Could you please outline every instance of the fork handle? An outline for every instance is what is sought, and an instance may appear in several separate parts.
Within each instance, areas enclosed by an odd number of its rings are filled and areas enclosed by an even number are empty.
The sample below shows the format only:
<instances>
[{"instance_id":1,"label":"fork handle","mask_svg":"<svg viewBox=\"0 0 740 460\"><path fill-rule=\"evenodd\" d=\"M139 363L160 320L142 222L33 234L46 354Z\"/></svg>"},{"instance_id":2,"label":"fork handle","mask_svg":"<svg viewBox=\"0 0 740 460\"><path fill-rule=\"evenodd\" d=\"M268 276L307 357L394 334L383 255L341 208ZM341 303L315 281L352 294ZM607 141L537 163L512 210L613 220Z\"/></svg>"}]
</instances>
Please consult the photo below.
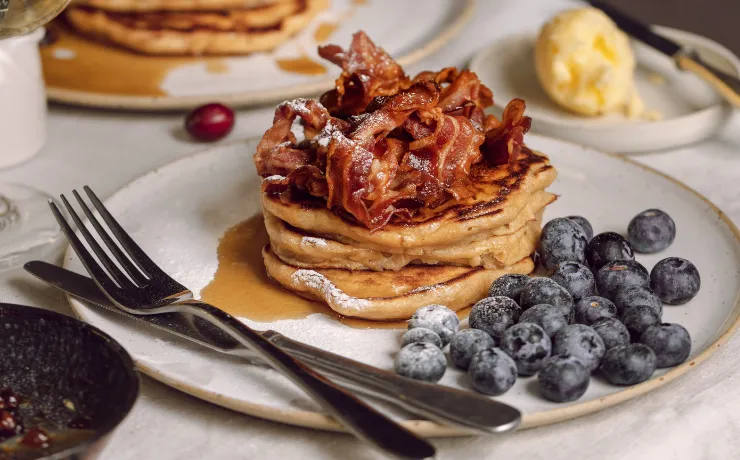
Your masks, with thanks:
<instances>
[{"instance_id":1,"label":"fork handle","mask_svg":"<svg viewBox=\"0 0 740 460\"><path fill-rule=\"evenodd\" d=\"M407 378L293 340L277 332L269 330L260 334L293 356L332 377L339 378L344 386L403 407L410 411L444 424L450 424L481 433L498 433L514 429L521 422L521 413L513 407L490 398L468 391L459 390L441 385L427 383Z\"/></svg>"},{"instance_id":2,"label":"fork handle","mask_svg":"<svg viewBox=\"0 0 740 460\"><path fill-rule=\"evenodd\" d=\"M378 447L397 458L423 459L435 456L435 450L433 446L347 392L285 352L237 319L225 312L207 303L190 300L175 304L184 308L190 313L204 319L221 328L232 337L264 359L267 363L290 379L305 391L336 419L357 437Z\"/></svg>"}]
</instances>

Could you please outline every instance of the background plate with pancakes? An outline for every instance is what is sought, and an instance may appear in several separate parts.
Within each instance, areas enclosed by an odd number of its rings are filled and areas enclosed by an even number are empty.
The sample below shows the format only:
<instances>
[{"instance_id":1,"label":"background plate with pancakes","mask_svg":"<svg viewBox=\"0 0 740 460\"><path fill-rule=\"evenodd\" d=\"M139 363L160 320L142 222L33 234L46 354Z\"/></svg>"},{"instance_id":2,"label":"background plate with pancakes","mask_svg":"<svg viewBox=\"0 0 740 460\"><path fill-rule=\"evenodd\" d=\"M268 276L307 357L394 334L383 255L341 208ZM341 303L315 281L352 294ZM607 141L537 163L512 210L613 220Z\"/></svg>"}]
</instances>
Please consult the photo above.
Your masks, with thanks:
<instances>
[{"instance_id":1,"label":"background plate with pancakes","mask_svg":"<svg viewBox=\"0 0 740 460\"><path fill-rule=\"evenodd\" d=\"M334 77L316 53L316 44L325 42L346 43L354 31L364 29L370 36L381 37L379 43L403 64L411 63L431 53L451 38L472 15L475 0L415 0L400 2L373 0L78 0L51 26L50 43L41 49L48 94L51 100L79 105L120 109L153 110L186 109L217 99L232 106L273 102L303 95L319 93L331 86ZM386 14L391 5L395 14ZM415 21L407 21L413 14Z\"/></svg>"}]
</instances>

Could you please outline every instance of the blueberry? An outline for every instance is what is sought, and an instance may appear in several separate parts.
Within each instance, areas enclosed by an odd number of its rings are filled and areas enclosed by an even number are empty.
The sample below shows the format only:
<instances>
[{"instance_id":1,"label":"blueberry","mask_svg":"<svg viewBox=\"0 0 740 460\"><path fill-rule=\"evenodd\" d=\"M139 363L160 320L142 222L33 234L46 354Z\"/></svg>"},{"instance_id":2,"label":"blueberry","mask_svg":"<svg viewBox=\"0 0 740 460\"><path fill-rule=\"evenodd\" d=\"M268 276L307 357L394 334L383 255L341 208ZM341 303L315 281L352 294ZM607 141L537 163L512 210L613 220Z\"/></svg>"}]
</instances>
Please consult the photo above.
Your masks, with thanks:
<instances>
[{"instance_id":1,"label":"blueberry","mask_svg":"<svg viewBox=\"0 0 740 460\"><path fill-rule=\"evenodd\" d=\"M429 329L437 333L442 341L443 346L449 342L450 338L459 328L459 320L455 312L444 306L434 304L419 308L413 315L409 322L408 329L412 329L420 327Z\"/></svg>"},{"instance_id":2,"label":"blueberry","mask_svg":"<svg viewBox=\"0 0 740 460\"><path fill-rule=\"evenodd\" d=\"M557 218L550 221L543 227L540 239L539 252L543 266L548 269L552 269L559 263L565 261L573 261L581 263L585 262L585 249L588 241L584 230L575 222L567 218Z\"/></svg>"},{"instance_id":3,"label":"blueberry","mask_svg":"<svg viewBox=\"0 0 740 460\"><path fill-rule=\"evenodd\" d=\"M552 356L538 374L538 381L542 395L547 399L554 402L568 402L577 400L585 393L588 387L590 378L590 372L580 361L571 356Z\"/></svg>"},{"instance_id":4,"label":"blueberry","mask_svg":"<svg viewBox=\"0 0 740 460\"><path fill-rule=\"evenodd\" d=\"M406 331L402 337L402 348L411 343L430 343L442 349L442 341L438 334L428 328L418 327Z\"/></svg>"},{"instance_id":5,"label":"blueberry","mask_svg":"<svg viewBox=\"0 0 740 460\"><path fill-rule=\"evenodd\" d=\"M489 297L505 296L510 298L518 303L520 291L530 280L530 276L519 274L506 274L493 281L489 289L488 294Z\"/></svg>"},{"instance_id":6,"label":"blueberry","mask_svg":"<svg viewBox=\"0 0 740 460\"><path fill-rule=\"evenodd\" d=\"M631 260L613 261L607 263L600 269L596 275L596 281L599 294L611 300L615 298L618 290L631 286L648 287L650 282L650 277L646 268L638 262Z\"/></svg>"},{"instance_id":7,"label":"blueberry","mask_svg":"<svg viewBox=\"0 0 740 460\"><path fill-rule=\"evenodd\" d=\"M606 232L597 235L589 241L586 251L586 257L591 270L595 273L599 271L605 264L611 261L634 260L634 255L632 247L626 239L620 235L614 232Z\"/></svg>"},{"instance_id":8,"label":"blueberry","mask_svg":"<svg viewBox=\"0 0 740 460\"><path fill-rule=\"evenodd\" d=\"M617 385L633 385L644 381L650 378L656 369L656 355L649 347L643 344L636 343L616 346L607 351L602 362L600 370L607 380L611 383Z\"/></svg>"},{"instance_id":9,"label":"blueberry","mask_svg":"<svg viewBox=\"0 0 740 460\"><path fill-rule=\"evenodd\" d=\"M582 298L594 295L595 291L595 279L593 273L585 265L575 262L566 261L558 264L550 276L551 279L565 288L576 302Z\"/></svg>"},{"instance_id":10,"label":"blueberry","mask_svg":"<svg viewBox=\"0 0 740 460\"><path fill-rule=\"evenodd\" d=\"M519 376L527 376L535 374L545 363L550 356L552 347L550 338L540 326L532 323L519 323L507 329L502 338L501 349L513 359L516 364Z\"/></svg>"},{"instance_id":11,"label":"blueberry","mask_svg":"<svg viewBox=\"0 0 740 460\"><path fill-rule=\"evenodd\" d=\"M464 370L468 369L471 360L474 355L481 350L494 347L495 343L492 337L487 333L478 329L464 329L454 334L451 339L450 344L450 355L453 362L457 367Z\"/></svg>"},{"instance_id":12,"label":"blueberry","mask_svg":"<svg viewBox=\"0 0 740 460\"><path fill-rule=\"evenodd\" d=\"M675 224L671 217L660 209L650 209L640 213L631 220L628 226L628 240L636 252L651 254L662 251L672 244L676 235L676 229Z\"/></svg>"},{"instance_id":13,"label":"blueberry","mask_svg":"<svg viewBox=\"0 0 740 460\"><path fill-rule=\"evenodd\" d=\"M636 341L648 327L661 323L661 317L655 313L651 307L643 305L639 305L626 310L622 315L621 320Z\"/></svg>"},{"instance_id":14,"label":"blueberry","mask_svg":"<svg viewBox=\"0 0 740 460\"><path fill-rule=\"evenodd\" d=\"M552 305L562 311L565 317L570 318L573 305L573 301L572 297L567 290L551 279L547 278L533 278L522 290L520 296L520 305L525 310L535 305L544 304Z\"/></svg>"},{"instance_id":15,"label":"blueberry","mask_svg":"<svg viewBox=\"0 0 740 460\"><path fill-rule=\"evenodd\" d=\"M503 394L513 386L517 377L517 369L516 364L512 358L501 350L497 348L488 348L477 352L471 359L468 371L472 387L477 391L484 394L495 396Z\"/></svg>"},{"instance_id":16,"label":"blueberry","mask_svg":"<svg viewBox=\"0 0 740 460\"><path fill-rule=\"evenodd\" d=\"M594 232L593 234L593 229L589 221L585 218L581 216L567 216L567 218L577 223L584 231L586 235L587 241L589 241L593 238Z\"/></svg>"},{"instance_id":17,"label":"blueberry","mask_svg":"<svg viewBox=\"0 0 740 460\"><path fill-rule=\"evenodd\" d=\"M447 362L444 353L436 346L430 343L412 343L402 348L397 355L394 366L395 372L400 375L414 379L433 383L439 381L445 373Z\"/></svg>"},{"instance_id":18,"label":"blueberry","mask_svg":"<svg viewBox=\"0 0 740 460\"><path fill-rule=\"evenodd\" d=\"M627 286L623 288L620 286L614 298L614 303L618 310L620 316L627 310L635 306L641 305L650 306L657 315L662 315L663 308L663 304L661 300L653 291L646 287L638 286Z\"/></svg>"},{"instance_id":19,"label":"blueberry","mask_svg":"<svg viewBox=\"0 0 740 460\"><path fill-rule=\"evenodd\" d=\"M628 329L621 321L616 318L602 318L592 324L591 326L602 339L607 350L615 346L629 344L630 342L630 335Z\"/></svg>"},{"instance_id":20,"label":"blueberry","mask_svg":"<svg viewBox=\"0 0 740 460\"><path fill-rule=\"evenodd\" d=\"M469 323L471 328L475 329L479 329L487 333L497 341L499 341L504 332L517 321L521 312L521 308L511 298L500 296L495 297L488 297L479 301L473 306L469 316Z\"/></svg>"},{"instance_id":21,"label":"blueberry","mask_svg":"<svg viewBox=\"0 0 740 460\"><path fill-rule=\"evenodd\" d=\"M576 305L575 310L575 318L576 322L581 324L590 325L602 318L611 318L617 316L617 308L611 301L605 298L597 296L592 296L581 299Z\"/></svg>"},{"instance_id":22,"label":"blueberry","mask_svg":"<svg viewBox=\"0 0 740 460\"><path fill-rule=\"evenodd\" d=\"M676 257L669 257L658 262L651 271L650 278L650 284L653 290L663 302L672 305L678 305L686 303L694 297L698 292L701 285L701 281L699 273L696 267L688 260Z\"/></svg>"},{"instance_id":23,"label":"blueberry","mask_svg":"<svg viewBox=\"0 0 740 460\"><path fill-rule=\"evenodd\" d=\"M663 368L675 366L685 361L689 356L691 349L691 339L687 330L679 324L664 323L649 327L643 332L640 338L640 342L648 346L654 351L657 360L656 364L658 368Z\"/></svg>"},{"instance_id":24,"label":"blueberry","mask_svg":"<svg viewBox=\"0 0 740 460\"><path fill-rule=\"evenodd\" d=\"M542 304L534 306L523 312L519 318L519 323L532 323L542 327L549 337L554 336L557 332L568 324L567 318L554 306L546 304Z\"/></svg>"},{"instance_id":25,"label":"blueberry","mask_svg":"<svg viewBox=\"0 0 740 460\"><path fill-rule=\"evenodd\" d=\"M569 355L579 360L590 372L597 368L605 352L605 346L601 337L597 334L595 330L588 326L580 324L573 324L565 327L558 332L553 339L553 355Z\"/></svg>"}]
</instances>

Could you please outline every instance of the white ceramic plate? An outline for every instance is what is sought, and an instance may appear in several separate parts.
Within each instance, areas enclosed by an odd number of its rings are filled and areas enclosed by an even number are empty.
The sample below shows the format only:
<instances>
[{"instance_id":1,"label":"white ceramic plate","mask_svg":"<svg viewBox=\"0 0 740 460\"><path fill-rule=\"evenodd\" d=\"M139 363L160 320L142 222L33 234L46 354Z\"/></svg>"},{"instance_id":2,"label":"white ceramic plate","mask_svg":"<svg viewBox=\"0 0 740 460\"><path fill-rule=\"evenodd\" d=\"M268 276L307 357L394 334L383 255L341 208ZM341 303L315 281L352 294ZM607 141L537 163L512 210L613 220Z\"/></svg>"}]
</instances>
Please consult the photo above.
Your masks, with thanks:
<instances>
[{"instance_id":1,"label":"white ceramic plate","mask_svg":"<svg viewBox=\"0 0 740 460\"><path fill-rule=\"evenodd\" d=\"M560 108L546 94L539 83L534 66L534 44L537 31L529 31L500 41L477 54L469 65L493 91L496 108L500 110L514 97L524 98L527 105L527 114L533 118L533 131L579 143L610 152L635 153L671 148L699 141L712 135L723 126L732 110L710 86L694 75L677 69L670 58L637 41L632 41L638 65L635 78L638 91L644 100L647 109L657 110L663 117L661 121L631 120L620 114L612 114L600 117L583 117ZM695 48L709 62L731 75L740 76L740 62L730 51L713 41L688 32L655 26L656 31L678 42Z\"/></svg>"},{"instance_id":2,"label":"white ceramic plate","mask_svg":"<svg viewBox=\"0 0 740 460\"><path fill-rule=\"evenodd\" d=\"M271 52L231 57L178 59L161 70L163 62L172 62L171 58L140 55L100 43L83 40L64 28L60 29L61 40L41 49L48 95L51 100L78 105L131 110L157 110L186 109L216 100L233 105L253 105L317 94L330 88L337 74L336 67L320 58L317 53L316 30L323 25L337 26L326 42L349 46L353 32L363 30L403 65L411 64L435 51L453 37L470 18L475 8L475 0L407 0L399 3L389 0L331 0L331 7L317 16L307 28ZM302 56L324 66L328 71L321 75L308 75L280 70L277 59L294 59ZM91 66L109 66L98 70L99 76L113 82L92 81L85 77ZM129 81L139 81L138 85L131 85Z\"/></svg>"},{"instance_id":3,"label":"white ceramic plate","mask_svg":"<svg viewBox=\"0 0 740 460\"><path fill-rule=\"evenodd\" d=\"M740 307L737 303L740 286L740 246L738 229L715 207L693 191L675 181L628 160L533 134L527 138L529 146L548 153L561 174L551 189L561 197L547 211L546 218L575 214L588 216L597 232L611 230L624 232L631 217L649 207L663 208L675 219L678 231L675 243L663 254L637 258L650 269L660 258L675 254L695 262L702 276L702 288L697 297L685 306L666 306L664 320L685 325L694 340L689 361L675 369L657 372L652 380L633 387L619 388L594 378L584 398L569 404L549 403L537 395L535 378L522 378L500 399L524 411L523 428L561 421L605 408L656 388L687 371L711 354L734 331ZM259 182L251 158L256 141L220 146L153 171L120 190L107 201L110 210L137 241L164 270L197 293L208 283L217 268L216 251L218 240L226 229L259 212ZM70 298L71 306L82 319L109 333L131 353L141 371L179 390L216 404L264 418L307 427L336 430L340 428L290 382L273 371L222 356L107 312ZM274 329L292 338L385 369L391 369L394 353L399 349L400 330L352 329L320 313L303 319L247 324L259 329ZM431 436L459 435L456 430L394 412L420 434ZM467 375L450 367L441 384L467 388ZM72 250L67 252L65 267L86 273Z\"/></svg>"}]
</instances>

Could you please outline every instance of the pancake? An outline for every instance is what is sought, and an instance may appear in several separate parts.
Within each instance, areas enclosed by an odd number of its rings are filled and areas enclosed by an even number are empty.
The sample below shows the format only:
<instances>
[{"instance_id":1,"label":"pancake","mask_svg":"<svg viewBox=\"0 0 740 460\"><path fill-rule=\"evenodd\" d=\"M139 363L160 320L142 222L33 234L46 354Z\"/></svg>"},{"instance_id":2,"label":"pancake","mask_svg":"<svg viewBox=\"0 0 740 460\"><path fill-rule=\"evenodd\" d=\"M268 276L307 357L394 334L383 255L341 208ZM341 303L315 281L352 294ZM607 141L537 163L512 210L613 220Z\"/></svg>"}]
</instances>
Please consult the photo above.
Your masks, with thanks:
<instances>
[{"instance_id":1,"label":"pancake","mask_svg":"<svg viewBox=\"0 0 740 460\"><path fill-rule=\"evenodd\" d=\"M289 2L278 3L255 9L241 9L207 12L169 12L163 11L143 13L105 13L106 16L125 24L129 27L141 30L178 30L188 32L200 29L206 29L216 31L226 31L266 29L278 27L284 19L301 11L303 7L303 2L299 0L293 0Z\"/></svg>"},{"instance_id":2,"label":"pancake","mask_svg":"<svg viewBox=\"0 0 740 460\"><path fill-rule=\"evenodd\" d=\"M517 217L529 202L532 194L545 189L555 180L556 172L545 155L524 148L522 158L513 164L502 167L484 169L474 183L476 190L474 197L466 202L449 201L444 209L424 210L421 217L415 221L400 224L392 223L374 232L366 227L347 220L324 207L314 207L301 203L282 200L277 196L261 193L263 209L292 226L316 235L331 235L333 239L364 247L383 248L413 248L444 245L467 238L476 239L502 228ZM507 229L503 230L509 233L515 229Z\"/></svg>"},{"instance_id":3,"label":"pancake","mask_svg":"<svg viewBox=\"0 0 740 460\"><path fill-rule=\"evenodd\" d=\"M263 257L268 275L285 288L303 297L325 303L340 315L376 320L408 319L421 305L442 304L455 311L465 308L486 296L491 283L500 276L509 273L528 274L535 268L532 259L528 257L512 265L498 269L485 269L481 267L459 267L446 265L432 266L409 266L397 271L358 271L338 269L325 269L309 270L287 264L278 258L267 245L263 251Z\"/></svg>"},{"instance_id":4,"label":"pancake","mask_svg":"<svg viewBox=\"0 0 740 460\"><path fill-rule=\"evenodd\" d=\"M291 226L265 212L265 225L270 236L272 250L280 259L289 264L306 268L341 268L353 270L397 270L409 264L445 264L463 266L480 266L491 269L513 264L535 252L541 230L541 218L544 207L556 198L547 192L537 192L537 199L530 203L522 213L528 217L519 228L510 233L457 244L432 247L406 248L386 248L370 249L325 238L317 237Z\"/></svg>"},{"instance_id":5,"label":"pancake","mask_svg":"<svg viewBox=\"0 0 740 460\"><path fill-rule=\"evenodd\" d=\"M289 3L280 3L262 8L197 13L190 12L120 13L85 7L72 7L66 13L67 20L73 28L87 35L145 54L162 55L245 54L253 52L268 51L283 43L306 26L318 12L328 7L328 0L293 0Z\"/></svg>"},{"instance_id":6,"label":"pancake","mask_svg":"<svg viewBox=\"0 0 740 460\"><path fill-rule=\"evenodd\" d=\"M86 6L93 7L110 11L129 12L162 11L215 11L233 9L252 9L274 4L279 3L291 3L292 0L74 0L72 6Z\"/></svg>"}]
</instances>

